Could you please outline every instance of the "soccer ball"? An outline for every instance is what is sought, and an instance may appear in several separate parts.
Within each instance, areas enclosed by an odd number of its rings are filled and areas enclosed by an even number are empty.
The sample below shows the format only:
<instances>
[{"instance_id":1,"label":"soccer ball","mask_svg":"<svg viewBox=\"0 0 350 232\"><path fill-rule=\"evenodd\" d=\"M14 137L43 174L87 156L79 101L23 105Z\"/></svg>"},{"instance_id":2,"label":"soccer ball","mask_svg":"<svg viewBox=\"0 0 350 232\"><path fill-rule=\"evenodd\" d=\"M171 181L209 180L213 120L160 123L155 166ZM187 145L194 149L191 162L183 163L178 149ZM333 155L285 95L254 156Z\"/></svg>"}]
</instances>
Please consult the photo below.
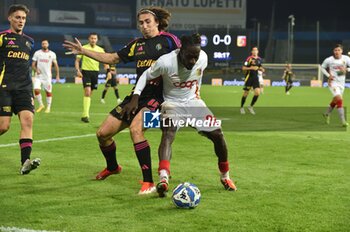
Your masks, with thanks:
<instances>
[{"instance_id":1,"label":"soccer ball","mask_svg":"<svg viewBox=\"0 0 350 232\"><path fill-rule=\"evenodd\" d=\"M201 198L201 194L200 191L197 186L193 184L188 182L178 184L173 191L172 198L173 203L178 207L181 208L195 208L199 203Z\"/></svg>"}]
</instances>

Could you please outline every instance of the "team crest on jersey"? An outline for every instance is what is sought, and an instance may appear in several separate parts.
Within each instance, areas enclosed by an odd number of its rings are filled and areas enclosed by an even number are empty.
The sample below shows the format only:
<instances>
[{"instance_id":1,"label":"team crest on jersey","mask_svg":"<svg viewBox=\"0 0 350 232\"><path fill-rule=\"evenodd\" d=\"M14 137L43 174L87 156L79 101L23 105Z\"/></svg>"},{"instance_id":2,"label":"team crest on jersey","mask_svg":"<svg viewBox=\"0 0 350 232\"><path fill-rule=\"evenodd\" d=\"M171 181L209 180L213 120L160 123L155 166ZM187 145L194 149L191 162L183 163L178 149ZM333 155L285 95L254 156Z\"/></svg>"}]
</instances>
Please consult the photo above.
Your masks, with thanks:
<instances>
[{"instance_id":1,"label":"team crest on jersey","mask_svg":"<svg viewBox=\"0 0 350 232\"><path fill-rule=\"evenodd\" d=\"M31 49L31 47L32 47L30 42L26 41L26 43L25 43L28 48Z\"/></svg>"},{"instance_id":2,"label":"team crest on jersey","mask_svg":"<svg viewBox=\"0 0 350 232\"><path fill-rule=\"evenodd\" d=\"M199 76L201 76L202 72L202 71L199 67L196 71L196 75Z\"/></svg>"},{"instance_id":3,"label":"team crest on jersey","mask_svg":"<svg viewBox=\"0 0 350 232\"><path fill-rule=\"evenodd\" d=\"M159 42L156 46L156 50L158 50L158 51L162 49L162 46Z\"/></svg>"}]
</instances>

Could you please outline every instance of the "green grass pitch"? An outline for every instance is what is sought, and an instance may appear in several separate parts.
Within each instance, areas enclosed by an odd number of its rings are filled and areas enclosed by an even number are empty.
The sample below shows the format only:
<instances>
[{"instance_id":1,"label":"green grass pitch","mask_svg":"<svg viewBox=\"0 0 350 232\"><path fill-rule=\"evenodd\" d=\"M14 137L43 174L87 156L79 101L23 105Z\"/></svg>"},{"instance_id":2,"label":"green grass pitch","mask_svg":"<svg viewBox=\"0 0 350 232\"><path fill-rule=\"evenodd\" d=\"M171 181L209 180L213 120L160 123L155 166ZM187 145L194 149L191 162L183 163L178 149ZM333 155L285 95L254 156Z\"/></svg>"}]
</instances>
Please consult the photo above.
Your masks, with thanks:
<instances>
[{"instance_id":1,"label":"green grass pitch","mask_svg":"<svg viewBox=\"0 0 350 232\"><path fill-rule=\"evenodd\" d=\"M155 196L137 196L140 186L141 174L128 131L116 135L118 161L124 168L122 174L112 176L103 181L94 181L95 175L106 166L94 134L102 121L115 105L115 98L112 90L108 91L105 106L99 102L103 85L93 94L91 110L91 123L87 124L80 122L83 90L79 84L54 85L52 113L48 114L40 113L35 114L33 156L43 159L40 168L25 176L19 175L18 119L13 117L10 131L0 137L0 230L10 227L52 231L232 231L350 231L350 160L349 156L350 136L349 131L327 131L320 114L314 114L315 124L320 124L319 130L286 130L277 126L277 130L237 131L225 128L224 132L228 146L231 169L231 175L235 180L239 190L235 192L226 192L219 181L216 159L211 142L194 131L180 131L173 145L172 176L170 184L171 189L181 182L186 181L192 182L198 186L202 193L201 204L194 210L183 210L175 208L169 197L161 199ZM308 109L314 107L326 107L331 99L331 93L325 88L310 88L306 87L292 88L290 96L286 96L282 87L268 87L256 103L257 124L263 124L264 120L259 117L259 107L304 107ZM202 86L201 95L209 107L235 108L232 118L242 120L246 117L254 120L252 115L239 115L238 109L242 92L241 87L222 87ZM150 130L146 134L152 149L154 180L158 180L156 173L158 165L157 149L160 141L160 130ZM333 112L331 127L340 128L337 112ZM350 107L350 93L348 88L345 93L345 106ZM132 86L120 86L121 95L125 96ZM251 96L246 100L250 104Z\"/></svg>"}]
</instances>

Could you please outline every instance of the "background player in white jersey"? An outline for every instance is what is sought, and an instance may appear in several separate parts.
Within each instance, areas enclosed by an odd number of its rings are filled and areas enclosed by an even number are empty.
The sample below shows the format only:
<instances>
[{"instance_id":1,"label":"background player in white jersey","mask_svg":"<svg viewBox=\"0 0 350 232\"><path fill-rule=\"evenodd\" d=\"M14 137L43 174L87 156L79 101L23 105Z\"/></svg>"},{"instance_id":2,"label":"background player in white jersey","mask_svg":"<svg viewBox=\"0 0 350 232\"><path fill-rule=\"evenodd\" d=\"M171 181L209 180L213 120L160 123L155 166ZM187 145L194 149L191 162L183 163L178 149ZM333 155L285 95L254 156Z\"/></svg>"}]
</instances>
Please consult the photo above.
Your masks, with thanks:
<instances>
[{"instance_id":1,"label":"background player in white jersey","mask_svg":"<svg viewBox=\"0 0 350 232\"><path fill-rule=\"evenodd\" d=\"M45 112L49 113L51 109L52 97L52 66L56 67L55 68L56 74L56 80L58 83L60 79L59 72L59 68L56 55L53 51L49 50L49 43L47 39L43 39L41 44L42 48L34 53L32 60L33 60L32 64L32 68L36 73L34 80L34 87L35 99L37 99L39 106L36 112L40 112L45 108L42 100L41 89L42 85L46 93L46 98L47 106Z\"/></svg>"},{"instance_id":2,"label":"background player in white jersey","mask_svg":"<svg viewBox=\"0 0 350 232\"><path fill-rule=\"evenodd\" d=\"M323 114L326 120L326 123L329 124L330 122L330 115L335 106L337 107L338 113L343 126L347 127L348 123L346 122L344 110L343 105L343 98L342 96L345 88L345 84L346 72L350 72L350 59L347 55L342 55L343 51L343 46L340 44L336 44L333 49L333 56L326 58L322 64L322 71L328 78L328 86L333 96L332 100L326 112Z\"/></svg>"},{"instance_id":3,"label":"background player in white jersey","mask_svg":"<svg viewBox=\"0 0 350 232\"><path fill-rule=\"evenodd\" d=\"M204 120L216 120L213 114L207 107L203 100L201 100L199 92L204 69L207 67L208 58L206 53L201 50L200 44L201 40L199 34L195 34L191 36L184 36L180 39L182 44L181 48L162 56L148 69L143 73L137 83L132 100L123 110L128 115L136 111L139 97L147 82L161 76L163 80L163 91L164 101L161 106L162 112L162 118L167 126L162 126L162 136L161 143L159 147L159 173L160 181L157 186L157 191L160 197L164 197L168 189L168 183L170 172L171 146L175 138L176 133L179 127L172 124L177 120L187 120L191 114L193 118ZM216 154L218 158L218 165L220 172L220 180L226 190L234 191L237 189L233 182L229 176L229 167L227 147L221 127L214 123L210 126L198 125L198 124L190 126L196 128L198 132L205 136L213 142Z\"/></svg>"},{"instance_id":4,"label":"background player in white jersey","mask_svg":"<svg viewBox=\"0 0 350 232\"><path fill-rule=\"evenodd\" d=\"M260 93L263 94L264 92L264 78L263 80L264 72L262 70L258 70L258 76L260 88Z\"/></svg>"}]
</instances>

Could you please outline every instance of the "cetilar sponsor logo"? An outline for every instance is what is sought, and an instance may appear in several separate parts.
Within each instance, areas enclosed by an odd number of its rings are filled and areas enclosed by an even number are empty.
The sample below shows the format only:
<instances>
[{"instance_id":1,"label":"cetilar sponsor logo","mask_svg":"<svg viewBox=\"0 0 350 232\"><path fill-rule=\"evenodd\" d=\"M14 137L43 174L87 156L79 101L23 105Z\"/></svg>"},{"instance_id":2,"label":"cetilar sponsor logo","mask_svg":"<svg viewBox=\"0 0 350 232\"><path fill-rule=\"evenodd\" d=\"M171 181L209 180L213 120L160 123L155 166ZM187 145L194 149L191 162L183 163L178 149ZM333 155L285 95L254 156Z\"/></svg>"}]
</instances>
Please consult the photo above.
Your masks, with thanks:
<instances>
[{"instance_id":1,"label":"cetilar sponsor logo","mask_svg":"<svg viewBox=\"0 0 350 232\"><path fill-rule=\"evenodd\" d=\"M20 52L19 50L19 52L9 51L8 53L8 57L11 58L17 58L22 59L29 60L29 56L28 54L24 52Z\"/></svg>"}]
</instances>

